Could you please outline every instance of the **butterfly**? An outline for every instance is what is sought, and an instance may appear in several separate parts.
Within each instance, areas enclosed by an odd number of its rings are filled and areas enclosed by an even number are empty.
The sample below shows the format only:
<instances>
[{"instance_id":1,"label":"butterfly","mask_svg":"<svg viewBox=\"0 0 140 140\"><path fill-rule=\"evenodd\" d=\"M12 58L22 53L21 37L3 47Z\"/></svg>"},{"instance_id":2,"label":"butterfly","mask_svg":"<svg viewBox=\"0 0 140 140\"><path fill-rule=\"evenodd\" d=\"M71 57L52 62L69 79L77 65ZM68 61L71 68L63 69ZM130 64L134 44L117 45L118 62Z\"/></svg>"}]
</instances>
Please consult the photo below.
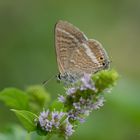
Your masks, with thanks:
<instances>
[{"instance_id":1,"label":"butterfly","mask_svg":"<svg viewBox=\"0 0 140 140\"><path fill-rule=\"evenodd\" d=\"M85 34L76 27L70 23L69 22L60 20L60 21L57 22L55 28L55 45L57 58L58 68L60 73L58 77L59 77L60 80L68 81L72 82L79 78L83 76L84 73L89 74L93 74L101 70L109 68L109 62L110 64L109 58L105 50L102 46L101 43L94 39L88 39Z\"/></svg>"}]
</instances>

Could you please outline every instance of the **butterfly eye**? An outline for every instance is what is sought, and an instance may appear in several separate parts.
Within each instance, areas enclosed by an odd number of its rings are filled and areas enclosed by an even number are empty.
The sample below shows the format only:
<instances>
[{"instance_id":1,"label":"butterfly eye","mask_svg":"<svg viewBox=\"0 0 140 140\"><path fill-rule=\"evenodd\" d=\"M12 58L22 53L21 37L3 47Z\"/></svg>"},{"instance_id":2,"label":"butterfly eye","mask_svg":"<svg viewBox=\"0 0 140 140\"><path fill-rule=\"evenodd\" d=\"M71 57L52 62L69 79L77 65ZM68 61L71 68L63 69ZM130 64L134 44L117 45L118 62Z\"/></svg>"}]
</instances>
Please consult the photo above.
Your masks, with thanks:
<instances>
[{"instance_id":1,"label":"butterfly eye","mask_svg":"<svg viewBox=\"0 0 140 140\"><path fill-rule=\"evenodd\" d=\"M61 80L61 74L58 74L57 77L58 80Z\"/></svg>"}]
</instances>

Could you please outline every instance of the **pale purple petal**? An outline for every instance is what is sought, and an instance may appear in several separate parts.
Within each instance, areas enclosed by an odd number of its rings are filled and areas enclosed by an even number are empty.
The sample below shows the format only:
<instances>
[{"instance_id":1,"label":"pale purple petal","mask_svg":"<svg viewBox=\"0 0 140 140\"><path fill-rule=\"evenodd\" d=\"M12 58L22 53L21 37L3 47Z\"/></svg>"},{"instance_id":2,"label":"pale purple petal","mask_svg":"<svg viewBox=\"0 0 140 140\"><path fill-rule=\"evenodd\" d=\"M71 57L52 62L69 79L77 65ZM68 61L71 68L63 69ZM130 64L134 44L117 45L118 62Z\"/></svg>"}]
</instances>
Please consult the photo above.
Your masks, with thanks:
<instances>
[{"instance_id":1,"label":"pale purple petal","mask_svg":"<svg viewBox=\"0 0 140 140\"><path fill-rule=\"evenodd\" d=\"M93 105L93 109L98 109L104 105L104 101L105 101L103 97L100 97Z\"/></svg>"},{"instance_id":2,"label":"pale purple petal","mask_svg":"<svg viewBox=\"0 0 140 140\"><path fill-rule=\"evenodd\" d=\"M82 84L83 83L80 88L81 91L84 90L88 89L95 90L95 86L93 84L91 80L91 75L90 74L86 74L86 72L82 78L81 79Z\"/></svg>"},{"instance_id":3,"label":"pale purple petal","mask_svg":"<svg viewBox=\"0 0 140 140\"><path fill-rule=\"evenodd\" d=\"M71 123L70 124L68 120L66 120L66 124L65 131L66 139L73 134L74 131L73 126Z\"/></svg>"},{"instance_id":4,"label":"pale purple petal","mask_svg":"<svg viewBox=\"0 0 140 140\"><path fill-rule=\"evenodd\" d=\"M39 117L38 121L42 129L50 132L54 129L52 128L54 128L58 129L60 124L60 121L65 114L66 113L55 111L50 112L48 109L45 113L45 111L41 112Z\"/></svg>"},{"instance_id":5,"label":"pale purple petal","mask_svg":"<svg viewBox=\"0 0 140 140\"><path fill-rule=\"evenodd\" d=\"M79 101L78 103L73 103L74 108L80 110L81 108Z\"/></svg>"},{"instance_id":6,"label":"pale purple petal","mask_svg":"<svg viewBox=\"0 0 140 140\"><path fill-rule=\"evenodd\" d=\"M64 96L63 95L59 95L58 100L60 102L65 103L66 100Z\"/></svg>"},{"instance_id":7,"label":"pale purple petal","mask_svg":"<svg viewBox=\"0 0 140 140\"><path fill-rule=\"evenodd\" d=\"M68 95L70 95L76 92L78 90L74 87L70 88L66 91L67 96Z\"/></svg>"},{"instance_id":8,"label":"pale purple petal","mask_svg":"<svg viewBox=\"0 0 140 140\"><path fill-rule=\"evenodd\" d=\"M78 120L81 122L79 123L84 123L85 121L85 119L79 117Z\"/></svg>"},{"instance_id":9,"label":"pale purple petal","mask_svg":"<svg viewBox=\"0 0 140 140\"><path fill-rule=\"evenodd\" d=\"M90 75L85 73L84 74L84 75L81 79L81 80L85 85L89 83L90 81Z\"/></svg>"}]
</instances>

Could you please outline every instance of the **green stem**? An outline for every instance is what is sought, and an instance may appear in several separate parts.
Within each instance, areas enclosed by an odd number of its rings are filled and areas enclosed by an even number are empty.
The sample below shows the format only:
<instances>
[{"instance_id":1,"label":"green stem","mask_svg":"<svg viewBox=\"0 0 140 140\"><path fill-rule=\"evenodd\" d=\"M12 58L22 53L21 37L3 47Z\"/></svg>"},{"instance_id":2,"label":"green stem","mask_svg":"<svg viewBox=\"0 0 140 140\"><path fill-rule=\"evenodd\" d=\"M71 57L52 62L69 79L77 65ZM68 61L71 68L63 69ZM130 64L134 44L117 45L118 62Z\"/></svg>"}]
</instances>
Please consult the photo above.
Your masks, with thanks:
<instances>
[{"instance_id":1,"label":"green stem","mask_svg":"<svg viewBox=\"0 0 140 140\"><path fill-rule=\"evenodd\" d=\"M31 138L29 133L27 133L26 140L31 140Z\"/></svg>"},{"instance_id":2,"label":"green stem","mask_svg":"<svg viewBox=\"0 0 140 140\"><path fill-rule=\"evenodd\" d=\"M48 134L48 135L46 139L46 140L50 140L52 136L52 134Z\"/></svg>"}]
</instances>

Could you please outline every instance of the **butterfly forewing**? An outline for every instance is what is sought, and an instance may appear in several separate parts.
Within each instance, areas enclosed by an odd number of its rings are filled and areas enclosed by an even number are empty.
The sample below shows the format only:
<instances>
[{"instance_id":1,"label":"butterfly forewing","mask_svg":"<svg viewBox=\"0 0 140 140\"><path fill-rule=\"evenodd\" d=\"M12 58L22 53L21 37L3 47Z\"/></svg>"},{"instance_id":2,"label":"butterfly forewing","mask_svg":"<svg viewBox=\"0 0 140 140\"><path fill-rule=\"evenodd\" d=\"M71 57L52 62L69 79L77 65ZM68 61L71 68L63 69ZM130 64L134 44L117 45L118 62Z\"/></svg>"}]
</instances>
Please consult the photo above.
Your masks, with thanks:
<instances>
[{"instance_id":1,"label":"butterfly forewing","mask_svg":"<svg viewBox=\"0 0 140 140\"><path fill-rule=\"evenodd\" d=\"M82 32L80 32L80 30L69 23L68 22L60 21L56 24L55 31L55 42L57 58L58 65L60 73L62 73L66 72L66 69L67 71L69 66L68 62L72 54L77 47L80 46L81 42L85 42L86 40L86 38Z\"/></svg>"}]
</instances>

